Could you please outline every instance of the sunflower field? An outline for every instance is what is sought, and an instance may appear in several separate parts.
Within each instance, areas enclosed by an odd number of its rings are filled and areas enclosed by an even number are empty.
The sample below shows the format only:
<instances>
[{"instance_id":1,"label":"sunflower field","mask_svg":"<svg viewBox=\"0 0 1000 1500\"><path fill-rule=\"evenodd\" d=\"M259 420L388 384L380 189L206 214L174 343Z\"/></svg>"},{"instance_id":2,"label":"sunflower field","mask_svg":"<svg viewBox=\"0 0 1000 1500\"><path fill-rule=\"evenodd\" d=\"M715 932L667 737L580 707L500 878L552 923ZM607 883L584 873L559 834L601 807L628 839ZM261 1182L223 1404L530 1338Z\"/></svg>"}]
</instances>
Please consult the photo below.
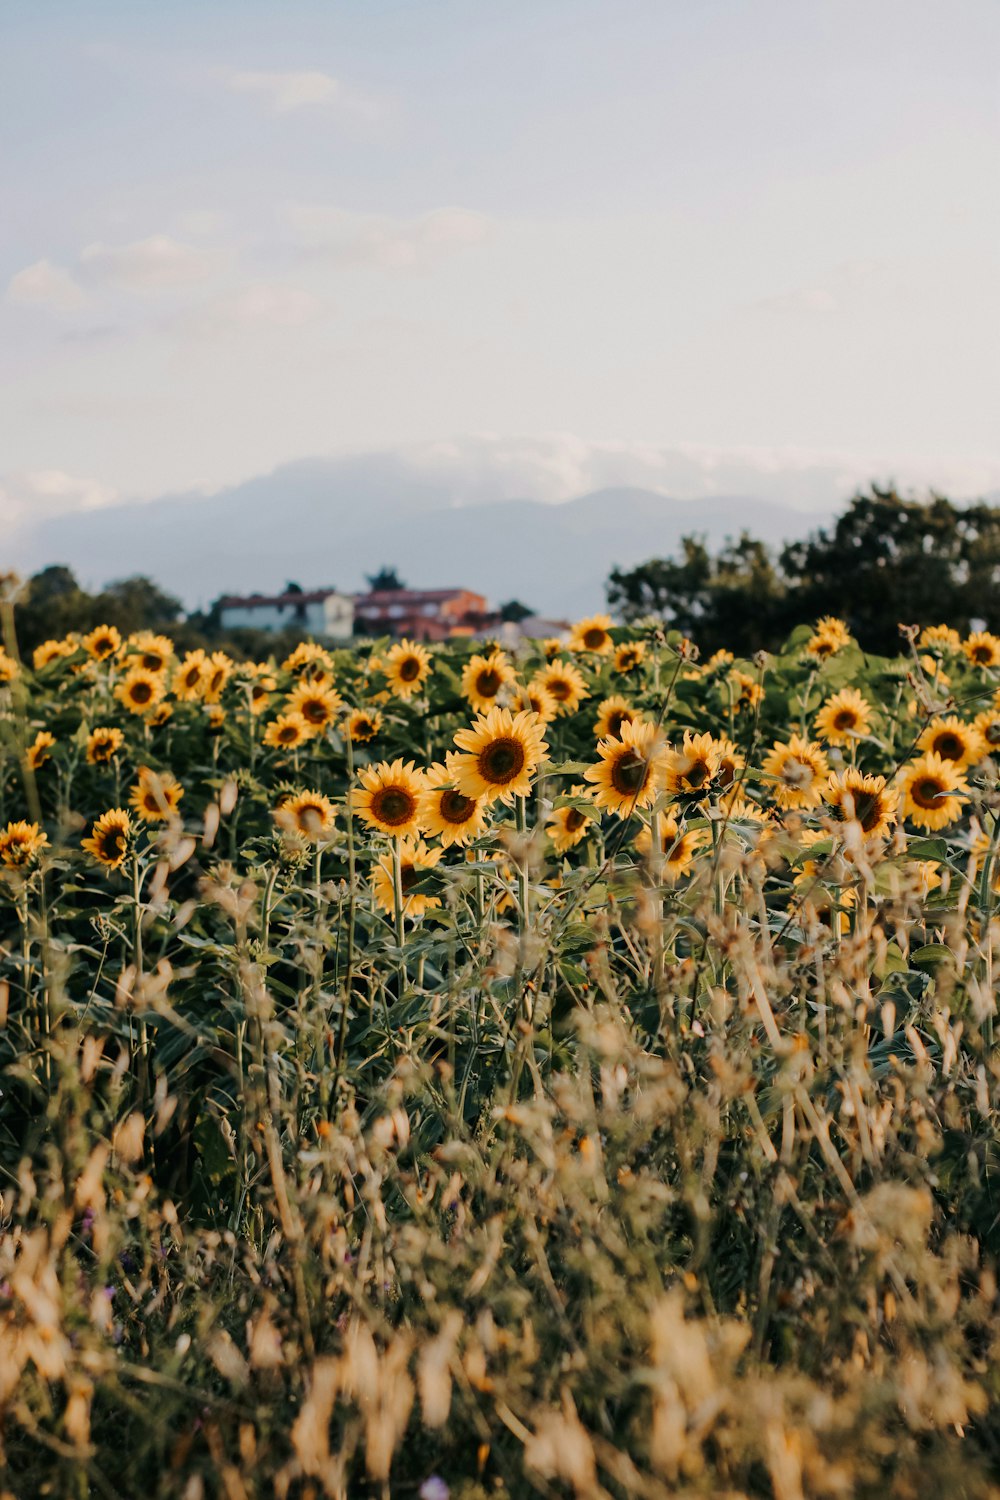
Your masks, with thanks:
<instances>
[{"instance_id":1,"label":"sunflower field","mask_svg":"<svg viewBox=\"0 0 1000 1500\"><path fill-rule=\"evenodd\" d=\"M896 658L868 656L837 618L796 629L780 653L742 660L641 623L623 630L601 615L517 653L477 642L302 645L283 661L241 662L106 626L18 653L13 585L7 584L0 677L0 1492L4 1496L314 1499L755 1496L778 1499L1000 1495L999 1148L995 969L1000 970L1000 638L905 626Z\"/></svg>"}]
</instances>

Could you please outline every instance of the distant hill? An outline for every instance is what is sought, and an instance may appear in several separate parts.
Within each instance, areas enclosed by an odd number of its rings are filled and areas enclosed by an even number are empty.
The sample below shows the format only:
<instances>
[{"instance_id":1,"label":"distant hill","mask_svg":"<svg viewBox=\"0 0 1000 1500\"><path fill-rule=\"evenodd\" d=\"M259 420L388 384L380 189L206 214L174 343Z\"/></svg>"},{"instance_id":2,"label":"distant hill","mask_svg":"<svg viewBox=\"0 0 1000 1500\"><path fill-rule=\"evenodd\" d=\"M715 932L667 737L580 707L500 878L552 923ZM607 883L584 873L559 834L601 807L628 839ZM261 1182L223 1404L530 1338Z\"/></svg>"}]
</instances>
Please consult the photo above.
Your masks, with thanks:
<instances>
[{"instance_id":1,"label":"distant hill","mask_svg":"<svg viewBox=\"0 0 1000 1500\"><path fill-rule=\"evenodd\" d=\"M516 498L463 501L462 495L444 493L438 476L422 476L386 455L382 464L347 459L302 461L211 495L178 496L44 519L8 535L6 554L24 572L55 562L68 563L88 587L137 572L147 573L190 605L206 604L223 592L270 591L292 578L307 587L363 588L365 574L389 563L414 587L465 585L497 601L516 596L546 615L576 615L603 606L603 584L612 565L630 566L652 555L671 553L682 535L695 530L717 543L745 528L772 544L805 533L830 517L745 496L679 501L647 488L604 488L558 504Z\"/></svg>"}]
</instances>

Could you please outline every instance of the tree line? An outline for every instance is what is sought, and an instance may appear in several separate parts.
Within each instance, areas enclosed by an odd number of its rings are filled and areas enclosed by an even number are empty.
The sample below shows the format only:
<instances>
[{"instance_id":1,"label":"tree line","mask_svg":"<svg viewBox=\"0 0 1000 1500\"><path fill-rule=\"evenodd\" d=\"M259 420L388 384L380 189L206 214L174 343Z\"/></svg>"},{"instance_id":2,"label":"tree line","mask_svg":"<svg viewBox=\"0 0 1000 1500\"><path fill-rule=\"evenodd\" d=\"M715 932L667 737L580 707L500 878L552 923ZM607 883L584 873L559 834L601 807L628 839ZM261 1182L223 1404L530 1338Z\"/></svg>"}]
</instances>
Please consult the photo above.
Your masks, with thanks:
<instances>
[{"instance_id":1,"label":"tree line","mask_svg":"<svg viewBox=\"0 0 1000 1500\"><path fill-rule=\"evenodd\" d=\"M652 615L689 636L706 653L724 647L748 654L759 649L775 650L797 624L826 615L842 616L865 650L892 655L899 649L899 625L947 623L965 633L974 628L1000 629L1000 508L981 502L961 509L935 493L928 500L903 499L894 489L874 487L856 495L834 524L774 551L745 531L713 552L697 534L683 537L677 557L652 559L632 569L613 568L606 586L609 608L627 623Z\"/></svg>"}]
</instances>

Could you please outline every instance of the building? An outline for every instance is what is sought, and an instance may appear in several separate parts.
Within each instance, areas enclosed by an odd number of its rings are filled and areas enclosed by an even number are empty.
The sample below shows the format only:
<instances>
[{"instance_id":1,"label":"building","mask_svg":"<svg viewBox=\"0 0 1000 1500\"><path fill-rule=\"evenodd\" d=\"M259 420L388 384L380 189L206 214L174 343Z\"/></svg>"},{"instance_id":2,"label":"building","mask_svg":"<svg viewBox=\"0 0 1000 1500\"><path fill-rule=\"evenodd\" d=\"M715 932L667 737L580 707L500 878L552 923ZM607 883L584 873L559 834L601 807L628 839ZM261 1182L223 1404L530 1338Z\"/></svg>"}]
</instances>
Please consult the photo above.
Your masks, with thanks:
<instances>
[{"instance_id":1,"label":"building","mask_svg":"<svg viewBox=\"0 0 1000 1500\"><path fill-rule=\"evenodd\" d=\"M329 589L308 591L291 590L277 595L224 596L218 603L220 623L224 630L252 629L276 632L291 630L306 635L336 640L350 640L354 627L354 602L351 596Z\"/></svg>"},{"instance_id":2,"label":"building","mask_svg":"<svg viewBox=\"0 0 1000 1500\"><path fill-rule=\"evenodd\" d=\"M486 597L468 590L457 588L421 590L404 588L389 590L374 590L354 596L355 633L369 636L392 635L417 640L442 640L455 635L471 634L488 615Z\"/></svg>"}]
</instances>

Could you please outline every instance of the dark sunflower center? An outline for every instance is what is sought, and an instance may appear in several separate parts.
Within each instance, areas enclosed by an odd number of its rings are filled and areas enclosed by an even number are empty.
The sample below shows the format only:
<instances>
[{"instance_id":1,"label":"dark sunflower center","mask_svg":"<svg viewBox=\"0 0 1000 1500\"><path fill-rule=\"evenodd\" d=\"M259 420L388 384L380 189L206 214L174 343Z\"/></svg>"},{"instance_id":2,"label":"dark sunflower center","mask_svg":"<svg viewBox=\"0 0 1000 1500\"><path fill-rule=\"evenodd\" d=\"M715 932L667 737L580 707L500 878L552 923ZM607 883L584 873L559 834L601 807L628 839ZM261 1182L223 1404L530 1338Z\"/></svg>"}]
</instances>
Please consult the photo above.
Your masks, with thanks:
<instances>
[{"instance_id":1,"label":"dark sunflower center","mask_svg":"<svg viewBox=\"0 0 1000 1500\"><path fill-rule=\"evenodd\" d=\"M610 736L618 737L623 723L628 722L632 722L632 718L631 714L623 710L618 710L611 714L607 721L607 729Z\"/></svg>"},{"instance_id":2,"label":"dark sunflower center","mask_svg":"<svg viewBox=\"0 0 1000 1500\"><path fill-rule=\"evenodd\" d=\"M551 680L546 684L549 692L557 701L562 702L566 701L570 696L573 688L567 679L558 677Z\"/></svg>"},{"instance_id":3,"label":"dark sunflower center","mask_svg":"<svg viewBox=\"0 0 1000 1500\"><path fill-rule=\"evenodd\" d=\"M160 670L164 664L163 658L157 653L146 653L141 658L141 665L148 670L156 672Z\"/></svg>"},{"instance_id":4,"label":"dark sunflower center","mask_svg":"<svg viewBox=\"0 0 1000 1500\"><path fill-rule=\"evenodd\" d=\"M468 820L475 807L475 800L453 789L448 789L443 792L440 799L439 808L441 816L447 821L456 824L461 824Z\"/></svg>"},{"instance_id":5,"label":"dark sunflower center","mask_svg":"<svg viewBox=\"0 0 1000 1500\"><path fill-rule=\"evenodd\" d=\"M596 650L604 643L605 637L605 631L597 626L586 631L583 638L585 647L591 650Z\"/></svg>"},{"instance_id":6,"label":"dark sunflower center","mask_svg":"<svg viewBox=\"0 0 1000 1500\"><path fill-rule=\"evenodd\" d=\"M697 789L702 787L711 777L710 769L704 760L693 764L686 774L685 779L690 787Z\"/></svg>"},{"instance_id":7,"label":"dark sunflower center","mask_svg":"<svg viewBox=\"0 0 1000 1500\"><path fill-rule=\"evenodd\" d=\"M191 688L195 686L201 677L200 669L196 667L191 667L184 676L184 683L187 688Z\"/></svg>"},{"instance_id":8,"label":"dark sunflower center","mask_svg":"<svg viewBox=\"0 0 1000 1500\"><path fill-rule=\"evenodd\" d=\"M363 718L355 721L353 733L355 738L361 740L371 738L374 734L374 727L370 719Z\"/></svg>"},{"instance_id":9,"label":"dark sunflower center","mask_svg":"<svg viewBox=\"0 0 1000 1500\"><path fill-rule=\"evenodd\" d=\"M938 800L944 793L946 789L936 778L925 777L914 783L909 793L918 806L926 809L933 808L938 804Z\"/></svg>"},{"instance_id":10,"label":"dark sunflower center","mask_svg":"<svg viewBox=\"0 0 1000 1500\"><path fill-rule=\"evenodd\" d=\"M278 738L280 743L285 744L294 744L297 740L299 736L299 731L296 725L284 725L279 731Z\"/></svg>"},{"instance_id":11,"label":"dark sunflower center","mask_svg":"<svg viewBox=\"0 0 1000 1500\"><path fill-rule=\"evenodd\" d=\"M327 720L328 712L326 703L320 699L306 699L303 704L301 711L306 720L313 724L322 724Z\"/></svg>"},{"instance_id":12,"label":"dark sunflower center","mask_svg":"<svg viewBox=\"0 0 1000 1500\"><path fill-rule=\"evenodd\" d=\"M942 758L950 760L960 760L964 752L964 745L959 736L952 731L946 731L935 737L932 747Z\"/></svg>"},{"instance_id":13,"label":"dark sunflower center","mask_svg":"<svg viewBox=\"0 0 1000 1500\"><path fill-rule=\"evenodd\" d=\"M137 682L133 684L131 691L132 697L135 702L140 704L148 702L152 696L152 689L149 683L143 682Z\"/></svg>"},{"instance_id":14,"label":"dark sunflower center","mask_svg":"<svg viewBox=\"0 0 1000 1500\"><path fill-rule=\"evenodd\" d=\"M303 803L297 808L297 819L299 827L305 831L314 831L321 827L323 820L323 809L316 803Z\"/></svg>"},{"instance_id":15,"label":"dark sunflower center","mask_svg":"<svg viewBox=\"0 0 1000 1500\"><path fill-rule=\"evenodd\" d=\"M402 893L406 896L420 882L420 872L414 865L407 863L401 864L400 881Z\"/></svg>"},{"instance_id":16,"label":"dark sunflower center","mask_svg":"<svg viewBox=\"0 0 1000 1500\"><path fill-rule=\"evenodd\" d=\"M577 809L571 808L567 810L565 821L565 828L568 833L576 832L582 827L587 820L585 815Z\"/></svg>"},{"instance_id":17,"label":"dark sunflower center","mask_svg":"<svg viewBox=\"0 0 1000 1500\"><path fill-rule=\"evenodd\" d=\"M856 715L853 710L847 709L841 709L836 715L833 721L834 728L839 731L844 731L854 727L856 720Z\"/></svg>"},{"instance_id":18,"label":"dark sunflower center","mask_svg":"<svg viewBox=\"0 0 1000 1500\"><path fill-rule=\"evenodd\" d=\"M496 695L500 688L501 684L500 676L495 669L490 668L483 671L477 676L476 683L477 690L483 697L491 697Z\"/></svg>"},{"instance_id":19,"label":"dark sunflower center","mask_svg":"<svg viewBox=\"0 0 1000 1500\"><path fill-rule=\"evenodd\" d=\"M977 645L973 650L972 656L974 661L978 663L989 663L992 658L992 652L989 646L985 645Z\"/></svg>"},{"instance_id":20,"label":"dark sunflower center","mask_svg":"<svg viewBox=\"0 0 1000 1500\"><path fill-rule=\"evenodd\" d=\"M492 742L481 751L478 758L478 768L484 780L493 785L507 784L518 776L524 767L526 758L524 747L518 740L511 738L501 738Z\"/></svg>"},{"instance_id":21,"label":"dark sunflower center","mask_svg":"<svg viewBox=\"0 0 1000 1500\"><path fill-rule=\"evenodd\" d=\"M125 836L122 829L117 827L105 830L100 839L100 846L103 857L109 860L115 860L121 857L125 848Z\"/></svg>"},{"instance_id":22,"label":"dark sunflower center","mask_svg":"<svg viewBox=\"0 0 1000 1500\"><path fill-rule=\"evenodd\" d=\"M985 731L985 740L991 745L995 745L1000 744L1000 719L991 721Z\"/></svg>"},{"instance_id":23,"label":"dark sunflower center","mask_svg":"<svg viewBox=\"0 0 1000 1500\"><path fill-rule=\"evenodd\" d=\"M623 795L635 795L644 789L649 775L649 763L630 746L616 757L612 763L611 774L612 783L616 791Z\"/></svg>"},{"instance_id":24,"label":"dark sunflower center","mask_svg":"<svg viewBox=\"0 0 1000 1500\"><path fill-rule=\"evenodd\" d=\"M880 823L882 813L882 806L880 797L875 793L860 791L854 791L852 795L855 819L859 822L865 832L869 832Z\"/></svg>"},{"instance_id":25,"label":"dark sunflower center","mask_svg":"<svg viewBox=\"0 0 1000 1500\"><path fill-rule=\"evenodd\" d=\"M403 787L388 787L377 790L371 800L371 810L375 817L389 826L398 826L410 822L415 810L415 798Z\"/></svg>"},{"instance_id":26,"label":"dark sunflower center","mask_svg":"<svg viewBox=\"0 0 1000 1500\"><path fill-rule=\"evenodd\" d=\"M420 670L420 663L418 659L414 657L408 657L401 662L399 666L399 675L402 680L408 682L412 681L418 677Z\"/></svg>"}]
</instances>

